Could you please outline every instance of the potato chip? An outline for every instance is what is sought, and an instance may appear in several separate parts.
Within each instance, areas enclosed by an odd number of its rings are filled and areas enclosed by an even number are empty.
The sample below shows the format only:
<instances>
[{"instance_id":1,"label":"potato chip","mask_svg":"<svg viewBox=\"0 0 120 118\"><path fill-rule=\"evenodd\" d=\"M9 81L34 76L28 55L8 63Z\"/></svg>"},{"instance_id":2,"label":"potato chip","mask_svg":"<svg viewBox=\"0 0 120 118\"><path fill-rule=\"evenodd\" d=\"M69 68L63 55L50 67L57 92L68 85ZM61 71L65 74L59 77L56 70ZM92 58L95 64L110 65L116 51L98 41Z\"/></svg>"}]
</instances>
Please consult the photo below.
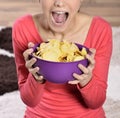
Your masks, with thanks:
<instances>
[{"instance_id":1,"label":"potato chip","mask_svg":"<svg viewBox=\"0 0 120 118\"><path fill-rule=\"evenodd\" d=\"M47 52L43 53L42 58L46 60L52 61L59 62L59 54L57 52L50 50Z\"/></svg>"},{"instance_id":2,"label":"potato chip","mask_svg":"<svg viewBox=\"0 0 120 118\"><path fill-rule=\"evenodd\" d=\"M86 48L83 47L81 51L81 55L86 56L87 54Z\"/></svg>"},{"instance_id":3,"label":"potato chip","mask_svg":"<svg viewBox=\"0 0 120 118\"><path fill-rule=\"evenodd\" d=\"M76 44L70 42L57 40L56 39L52 39L47 42L44 42L40 44L40 45L37 49L37 53L36 51L35 55L42 59L50 61L61 62L69 62L81 60L86 58L85 57L87 53L86 49L84 48L81 49L83 50L79 50L79 49Z\"/></svg>"},{"instance_id":4,"label":"potato chip","mask_svg":"<svg viewBox=\"0 0 120 118\"><path fill-rule=\"evenodd\" d=\"M85 59L84 58L84 56L78 55L80 56L75 56L73 61L77 61Z\"/></svg>"}]
</instances>

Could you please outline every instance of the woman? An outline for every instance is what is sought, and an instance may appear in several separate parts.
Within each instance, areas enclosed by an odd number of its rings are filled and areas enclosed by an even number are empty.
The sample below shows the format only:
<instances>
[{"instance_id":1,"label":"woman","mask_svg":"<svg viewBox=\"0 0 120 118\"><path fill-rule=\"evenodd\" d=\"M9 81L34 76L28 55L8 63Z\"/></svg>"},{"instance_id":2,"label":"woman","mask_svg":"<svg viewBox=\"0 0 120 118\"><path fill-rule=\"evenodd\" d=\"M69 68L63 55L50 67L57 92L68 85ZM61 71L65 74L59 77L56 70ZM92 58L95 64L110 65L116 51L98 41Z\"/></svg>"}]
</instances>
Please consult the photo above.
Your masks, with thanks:
<instances>
[{"instance_id":1,"label":"woman","mask_svg":"<svg viewBox=\"0 0 120 118\"><path fill-rule=\"evenodd\" d=\"M83 0L41 0L40 3L42 7L42 13L34 15L27 15L21 18L16 21L13 27L13 45L15 56L16 65L18 78L18 82L21 98L27 106L24 118L85 118L105 118L105 114L102 106L106 98L107 81L109 65L111 56L112 48L112 38L111 27L106 21L99 17L95 16L91 16L80 12L80 7ZM75 73L73 75L75 80L69 82L64 84L57 84L46 81L42 75L36 74L40 68L33 68L32 66L36 61L35 57L29 60L29 55L33 52L32 48L34 44L42 42L48 39L65 40L77 43L82 44L90 48L91 54L86 56L90 63L87 68L79 64L78 66L83 72L82 76Z\"/></svg>"}]
</instances>

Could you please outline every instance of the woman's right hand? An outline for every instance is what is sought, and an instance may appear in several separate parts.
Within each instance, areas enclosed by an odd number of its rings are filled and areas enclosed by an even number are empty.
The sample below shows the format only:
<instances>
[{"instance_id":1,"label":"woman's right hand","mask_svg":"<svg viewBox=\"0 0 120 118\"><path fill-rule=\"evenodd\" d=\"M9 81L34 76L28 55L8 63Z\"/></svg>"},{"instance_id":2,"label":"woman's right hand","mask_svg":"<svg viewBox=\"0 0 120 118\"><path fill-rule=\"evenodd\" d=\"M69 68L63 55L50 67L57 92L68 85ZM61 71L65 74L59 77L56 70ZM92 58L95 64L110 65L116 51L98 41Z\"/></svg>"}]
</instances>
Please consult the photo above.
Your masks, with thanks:
<instances>
[{"instance_id":1,"label":"woman's right hand","mask_svg":"<svg viewBox=\"0 0 120 118\"><path fill-rule=\"evenodd\" d=\"M37 67L33 68L33 64L37 61L36 58L33 58L29 59L29 56L33 51L32 47L33 48L34 47L34 43L30 42L29 44L28 42L28 49L23 52L24 59L25 61L25 65L29 72L34 76L35 80L41 83L44 83L45 80L44 80L43 76L38 74L39 68L40 67Z\"/></svg>"}]
</instances>

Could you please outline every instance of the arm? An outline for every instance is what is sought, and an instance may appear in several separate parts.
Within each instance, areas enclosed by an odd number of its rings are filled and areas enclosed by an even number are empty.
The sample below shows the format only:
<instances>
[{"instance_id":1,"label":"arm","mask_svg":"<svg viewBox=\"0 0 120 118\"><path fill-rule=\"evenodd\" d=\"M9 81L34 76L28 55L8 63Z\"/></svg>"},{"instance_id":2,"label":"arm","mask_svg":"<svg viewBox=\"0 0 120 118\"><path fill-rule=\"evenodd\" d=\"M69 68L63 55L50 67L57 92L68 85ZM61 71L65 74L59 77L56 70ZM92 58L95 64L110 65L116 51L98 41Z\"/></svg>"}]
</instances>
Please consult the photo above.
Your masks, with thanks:
<instances>
[{"instance_id":1,"label":"arm","mask_svg":"<svg viewBox=\"0 0 120 118\"><path fill-rule=\"evenodd\" d=\"M97 24L94 30L92 28L91 33L93 35L90 35L89 40L86 44L90 47L96 49L96 51L91 49L92 53L91 55L87 55L86 57L89 61L90 63L88 67L87 68L81 65L78 65L78 66L83 72L83 74L81 75L74 73L73 75L76 79L72 81L69 81L69 84L76 84L78 89L84 100L84 101L89 108L93 108L94 109L99 107L102 106L106 98L107 81L109 66L111 56L112 48L112 35L111 28L107 23L107 25L103 23L98 23L100 24Z\"/></svg>"},{"instance_id":2,"label":"arm","mask_svg":"<svg viewBox=\"0 0 120 118\"><path fill-rule=\"evenodd\" d=\"M15 57L16 67L18 79L18 83L21 97L23 101L26 105L31 106L31 107L34 106L39 103L40 100L43 93L44 85L45 84L41 84L37 82L34 78L30 72L29 74L29 72L25 66L25 61L23 55L24 50L28 49L27 48L27 45L29 41L28 39L29 35L30 34L25 35L25 32L23 27L21 27L21 25L17 23L17 24L14 25L13 30L13 45Z\"/></svg>"},{"instance_id":3,"label":"arm","mask_svg":"<svg viewBox=\"0 0 120 118\"><path fill-rule=\"evenodd\" d=\"M94 48L96 48L95 61L95 65L92 73L92 77L91 80L85 87L81 88L79 85L79 83L77 86L82 95L87 106L94 109L99 107L102 106L106 98L107 81L108 75L109 65L111 56L112 48L112 33L111 28L107 25L103 30L101 34L99 34L101 35L97 37L99 38L95 40L98 42L94 45Z\"/></svg>"}]
</instances>

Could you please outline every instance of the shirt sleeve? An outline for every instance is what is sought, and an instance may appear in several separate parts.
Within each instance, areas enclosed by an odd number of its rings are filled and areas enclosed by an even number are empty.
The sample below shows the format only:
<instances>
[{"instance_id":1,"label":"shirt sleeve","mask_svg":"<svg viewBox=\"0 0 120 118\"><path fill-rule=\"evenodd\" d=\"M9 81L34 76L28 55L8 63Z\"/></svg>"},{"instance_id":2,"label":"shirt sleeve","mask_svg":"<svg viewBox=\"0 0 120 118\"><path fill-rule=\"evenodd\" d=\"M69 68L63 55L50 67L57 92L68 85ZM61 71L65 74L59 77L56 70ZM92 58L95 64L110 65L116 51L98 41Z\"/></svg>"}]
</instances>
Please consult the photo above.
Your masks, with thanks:
<instances>
[{"instance_id":1,"label":"shirt sleeve","mask_svg":"<svg viewBox=\"0 0 120 118\"><path fill-rule=\"evenodd\" d=\"M23 57L23 53L26 48L27 50L27 45L29 41L30 35L27 30L27 27L24 25L19 21L17 23L16 21L13 27L12 37L13 39L13 46L15 58L16 67L18 79L18 83L21 97L24 103L29 106L32 107L36 105L40 102L41 97L43 93L44 84L41 84L36 81L35 80L31 74L30 74L25 66L25 62ZM27 36L26 34L27 32ZM33 36L32 38L34 38Z\"/></svg>"},{"instance_id":2,"label":"shirt sleeve","mask_svg":"<svg viewBox=\"0 0 120 118\"><path fill-rule=\"evenodd\" d=\"M99 107L102 106L106 98L107 81L109 68L110 61L111 57L112 49L112 31L110 25L107 24L107 25L102 26L102 28L96 28L99 30L95 30L93 35L94 39L91 44L92 44L91 46L96 49L95 62L96 60L94 71L93 69L93 74L92 79L85 87L81 88L80 89L79 83L77 86L82 95L84 99L84 101L89 108L93 108L94 109Z\"/></svg>"}]
</instances>

